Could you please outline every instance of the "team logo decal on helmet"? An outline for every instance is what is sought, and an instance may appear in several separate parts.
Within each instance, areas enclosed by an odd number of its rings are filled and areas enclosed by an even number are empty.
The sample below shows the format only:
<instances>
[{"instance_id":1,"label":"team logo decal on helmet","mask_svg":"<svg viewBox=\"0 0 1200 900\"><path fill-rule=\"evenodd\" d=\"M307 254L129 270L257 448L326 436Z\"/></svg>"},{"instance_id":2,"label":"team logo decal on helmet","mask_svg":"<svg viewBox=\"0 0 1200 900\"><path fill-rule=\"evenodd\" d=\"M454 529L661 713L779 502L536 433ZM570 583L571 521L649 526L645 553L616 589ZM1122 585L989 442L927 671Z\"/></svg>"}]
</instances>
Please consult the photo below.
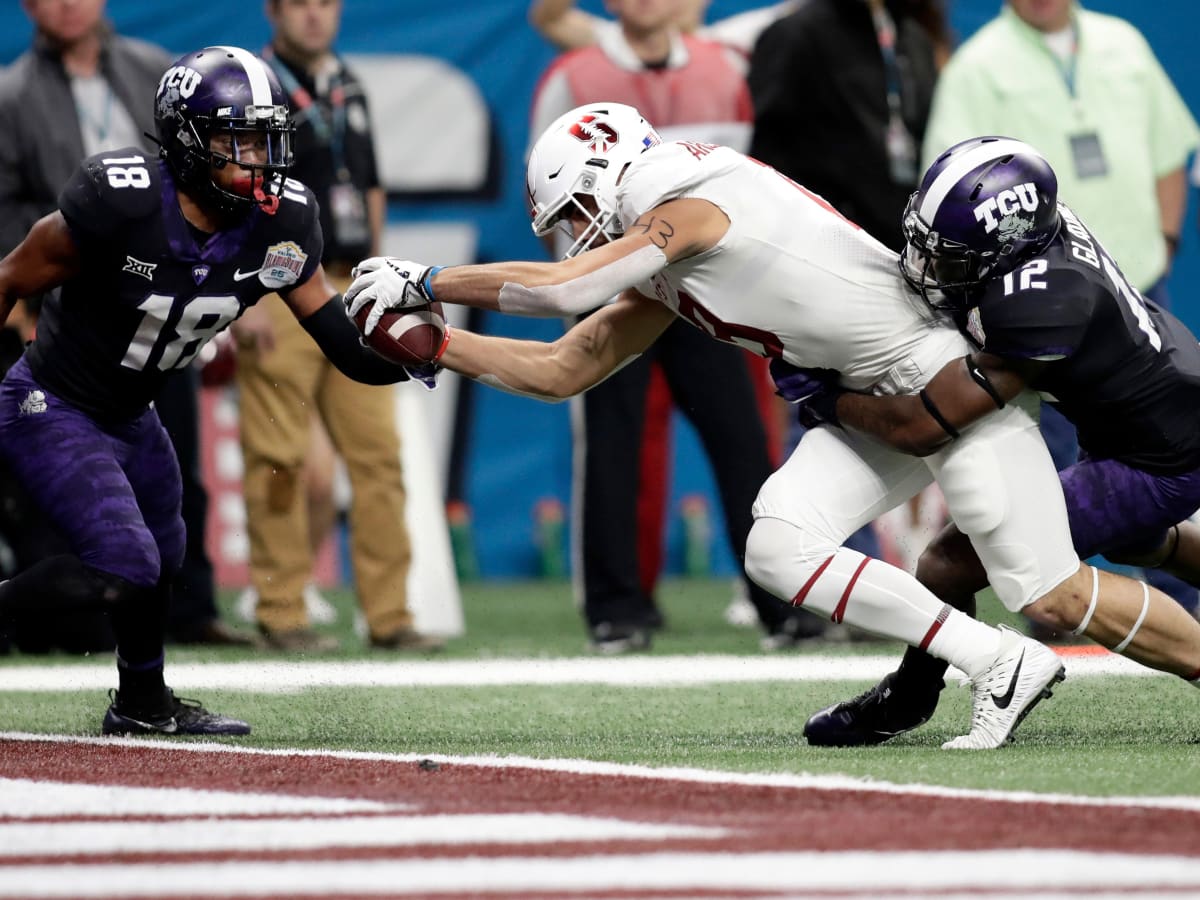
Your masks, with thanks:
<instances>
[{"instance_id":1,"label":"team logo decal on helmet","mask_svg":"<svg viewBox=\"0 0 1200 900\"><path fill-rule=\"evenodd\" d=\"M569 133L578 140L587 144L591 152L606 153L619 142L619 134L612 126L603 121L598 121L596 115L584 115L569 129Z\"/></svg>"}]
</instances>

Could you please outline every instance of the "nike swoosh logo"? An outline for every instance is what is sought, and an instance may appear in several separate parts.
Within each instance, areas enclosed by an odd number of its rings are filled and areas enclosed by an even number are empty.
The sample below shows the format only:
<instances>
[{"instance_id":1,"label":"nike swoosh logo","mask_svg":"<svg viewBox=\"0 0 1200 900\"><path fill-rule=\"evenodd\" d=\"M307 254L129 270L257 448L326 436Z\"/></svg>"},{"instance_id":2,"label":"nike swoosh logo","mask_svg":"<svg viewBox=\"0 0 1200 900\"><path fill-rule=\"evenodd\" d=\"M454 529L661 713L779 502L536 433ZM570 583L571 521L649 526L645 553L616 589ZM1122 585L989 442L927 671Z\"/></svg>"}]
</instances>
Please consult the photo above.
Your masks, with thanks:
<instances>
[{"instance_id":1,"label":"nike swoosh logo","mask_svg":"<svg viewBox=\"0 0 1200 900\"><path fill-rule=\"evenodd\" d=\"M996 707L1003 710L1009 706L1014 696L1023 662L1024 650L1023 650L1013 673L1008 689L1005 694L998 696L992 693L991 698Z\"/></svg>"},{"instance_id":2,"label":"nike swoosh logo","mask_svg":"<svg viewBox=\"0 0 1200 900\"><path fill-rule=\"evenodd\" d=\"M241 272L239 268L233 275L234 281L241 281L254 276L261 272L261 268L247 272Z\"/></svg>"},{"instance_id":3,"label":"nike swoosh logo","mask_svg":"<svg viewBox=\"0 0 1200 900\"><path fill-rule=\"evenodd\" d=\"M179 729L176 720L172 717L168 725L151 723L139 720L129 716L123 716L126 720L135 724L150 732L173 734Z\"/></svg>"}]
</instances>

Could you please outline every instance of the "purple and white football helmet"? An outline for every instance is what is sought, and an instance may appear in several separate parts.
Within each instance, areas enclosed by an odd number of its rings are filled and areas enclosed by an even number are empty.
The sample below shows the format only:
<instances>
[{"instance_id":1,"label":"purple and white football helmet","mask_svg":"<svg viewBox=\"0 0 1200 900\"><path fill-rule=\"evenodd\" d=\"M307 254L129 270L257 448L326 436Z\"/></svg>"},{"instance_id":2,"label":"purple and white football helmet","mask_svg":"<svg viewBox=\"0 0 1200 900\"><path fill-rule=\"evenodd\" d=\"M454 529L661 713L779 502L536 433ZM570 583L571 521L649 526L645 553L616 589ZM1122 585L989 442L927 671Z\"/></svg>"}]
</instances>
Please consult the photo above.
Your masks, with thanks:
<instances>
[{"instance_id":1,"label":"purple and white football helmet","mask_svg":"<svg viewBox=\"0 0 1200 900\"><path fill-rule=\"evenodd\" d=\"M292 161L292 124L285 94L274 72L263 59L239 47L213 46L182 56L161 76L156 95L155 122L160 151L177 181L196 191L225 212L246 212L256 204L271 214L277 209L284 179ZM210 167L222 168L232 163L247 171L249 177L236 183L237 192L226 190L213 182ZM209 148L212 137L227 134L229 153L223 153ZM243 159L241 148L254 143L257 155Z\"/></svg>"},{"instance_id":2,"label":"purple and white football helmet","mask_svg":"<svg viewBox=\"0 0 1200 900\"><path fill-rule=\"evenodd\" d=\"M990 278L1004 275L1044 249L1058 232L1060 221L1057 206L1057 179L1048 161L1032 146L1014 139L993 136L969 139L947 149L927 170L917 191L911 195L901 223L906 243L899 265L906 280L934 306L961 306L974 289Z\"/></svg>"}]
</instances>

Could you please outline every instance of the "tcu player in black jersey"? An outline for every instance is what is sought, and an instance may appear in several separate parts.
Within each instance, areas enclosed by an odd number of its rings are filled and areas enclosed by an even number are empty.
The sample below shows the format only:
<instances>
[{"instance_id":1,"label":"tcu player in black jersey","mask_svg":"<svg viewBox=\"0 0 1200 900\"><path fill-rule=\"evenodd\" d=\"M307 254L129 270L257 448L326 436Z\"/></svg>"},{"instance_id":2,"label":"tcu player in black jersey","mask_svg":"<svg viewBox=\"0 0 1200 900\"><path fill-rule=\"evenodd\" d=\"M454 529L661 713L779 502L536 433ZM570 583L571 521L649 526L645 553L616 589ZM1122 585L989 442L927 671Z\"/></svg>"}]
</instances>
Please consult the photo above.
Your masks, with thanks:
<instances>
[{"instance_id":1,"label":"tcu player in black jersey","mask_svg":"<svg viewBox=\"0 0 1200 900\"><path fill-rule=\"evenodd\" d=\"M59 210L43 218L0 264L0 314L6 318L16 299L62 286L59 296L45 304L36 339L0 385L0 454L69 541L76 555L46 559L0 586L0 616L47 596L65 604L107 601L118 643L119 686L102 724L103 733L248 734L246 722L209 712L194 701L180 701L164 683L163 630L169 583L184 554L180 470L167 435L150 404L170 370L188 365L201 347L265 295L277 290L333 363L352 379L377 384L406 380L407 372L367 350L320 266L322 240L315 198L304 185L286 178L292 128L284 93L270 68L253 54L236 47L208 47L180 58L162 77L156 95L155 117L160 159L147 158L135 147L87 158L61 192Z\"/></svg>"},{"instance_id":2,"label":"tcu player in black jersey","mask_svg":"<svg viewBox=\"0 0 1200 900\"><path fill-rule=\"evenodd\" d=\"M909 203L902 222L907 244L900 269L933 306L947 309L980 350L941 371L918 396L879 397L842 392L829 372L773 367L781 394L805 407L802 414L867 432L904 451L922 455L951 440L971 422L1016 399L1026 388L1039 393L1078 427L1081 459L1060 474L1075 548L1082 559L1100 553L1115 562L1161 568L1200 586L1200 530L1185 520L1200 507L1200 344L1181 322L1137 293L1086 226L1057 197L1057 180L1049 164L1031 146L1009 139L985 136L954 145L933 163ZM1147 590L1141 603L1125 609L1095 595L1081 621L1040 617L1049 627L1089 636L1109 648L1200 685L1200 624L1163 593ZM911 648L897 671L860 696L816 713L804 726L809 743L842 746L876 744L928 721L936 706L947 664ZM926 550L918 563L917 578L947 603L973 613L975 594L988 580L967 538L951 523Z\"/></svg>"}]
</instances>

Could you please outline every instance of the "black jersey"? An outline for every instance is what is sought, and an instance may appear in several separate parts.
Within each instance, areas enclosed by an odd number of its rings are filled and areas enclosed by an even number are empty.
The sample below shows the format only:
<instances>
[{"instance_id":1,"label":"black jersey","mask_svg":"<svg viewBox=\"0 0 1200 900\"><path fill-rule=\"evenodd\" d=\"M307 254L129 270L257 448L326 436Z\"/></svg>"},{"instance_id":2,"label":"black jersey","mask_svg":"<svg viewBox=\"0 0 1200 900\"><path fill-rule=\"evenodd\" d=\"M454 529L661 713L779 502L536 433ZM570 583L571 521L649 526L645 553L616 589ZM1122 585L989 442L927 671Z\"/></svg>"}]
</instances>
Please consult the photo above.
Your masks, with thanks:
<instances>
[{"instance_id":1,"label":"black jersey","mask_svg":"<svg viewBox=\"0 0 1200 900\"><path fill-rule=\"evenodd\" d=\"M187 366L202 346L272 290L285 292L307 281L319 265L323 247L316 203L308 188L289 178L274 216L256 207L236 225L208 236L189 225L180 209L174 184L165 164L132 147L86 159L62 191L58 204L82 256L81 269L43 308L28 359L34 377L49 391L101 420L120 420L139 414L153 400L170 370Z\"/></svg>"},{"instance_id":2,"label":"black jersey","mask_svg":"<svg viewBox=\"0 0 1200 900\"><path fill-rule=\"evenodd\" d=\"M1134 290L1095 238L1068 208L1059 204L1064 227L1044 252L1010 273L987 284L978 303L963 319L964 329L984 352L1048 362L1031 386L1076 425L1081 448L1095 458L1112 458L1152 473L1171 474L1200 468L1200 344L1182 323Z\"/></svg>"}]
</instances>

